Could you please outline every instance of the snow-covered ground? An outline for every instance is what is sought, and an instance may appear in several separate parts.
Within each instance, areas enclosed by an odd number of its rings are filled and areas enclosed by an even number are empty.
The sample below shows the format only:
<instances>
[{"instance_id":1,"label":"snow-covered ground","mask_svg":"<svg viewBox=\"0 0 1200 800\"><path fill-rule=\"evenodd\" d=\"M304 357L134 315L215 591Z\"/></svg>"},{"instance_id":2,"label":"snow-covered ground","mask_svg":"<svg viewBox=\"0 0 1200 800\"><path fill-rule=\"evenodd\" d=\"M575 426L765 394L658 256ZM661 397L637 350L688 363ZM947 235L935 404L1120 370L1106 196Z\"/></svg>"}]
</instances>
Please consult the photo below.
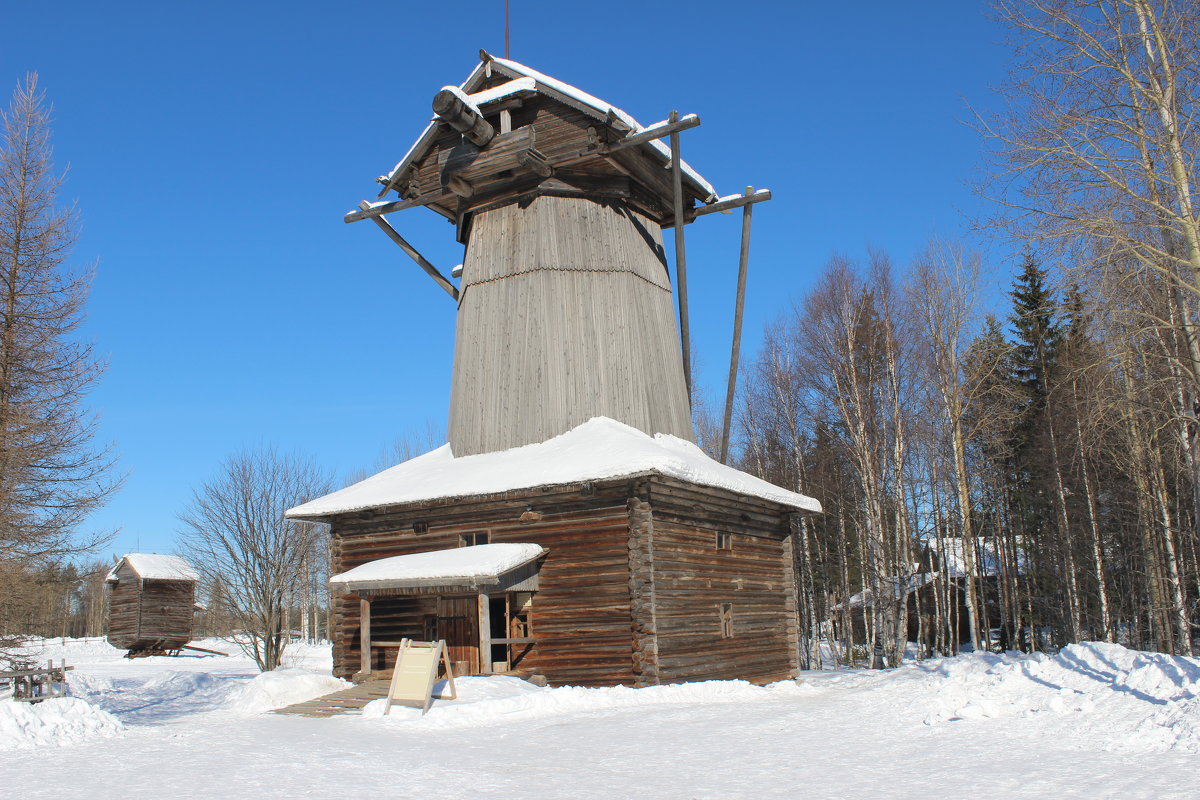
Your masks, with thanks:
<instances>
[{"instance_id":1,"label":"snow-covered ground","mask_svg":"<svg viewBox=\"0 0 1200 800\"><path fill-rule=\"evenodd\" d=\"M127 659L100 640L51 640L40 656L74 663L74 699L48 701L32 706L0 700L0 796L28 798L256 798L308 796L594 798L852 798L1064 798L1190 798L1200 796L1200 660L1141 653L1106 644L1073 645L1054 657L979 654L909 665L885 672L825 672L762 688L734 681L632 689L539 688L511 678L460 678L458 701L436 701L427 717L405 708L385 718L375 703L360 717L317 719L270 715L264 710L335 690L327 647L293 647L286 670L259 676L244 656ZM211 641L201 645L233 652L229 645Z\"/></svg>"}]
</instances>

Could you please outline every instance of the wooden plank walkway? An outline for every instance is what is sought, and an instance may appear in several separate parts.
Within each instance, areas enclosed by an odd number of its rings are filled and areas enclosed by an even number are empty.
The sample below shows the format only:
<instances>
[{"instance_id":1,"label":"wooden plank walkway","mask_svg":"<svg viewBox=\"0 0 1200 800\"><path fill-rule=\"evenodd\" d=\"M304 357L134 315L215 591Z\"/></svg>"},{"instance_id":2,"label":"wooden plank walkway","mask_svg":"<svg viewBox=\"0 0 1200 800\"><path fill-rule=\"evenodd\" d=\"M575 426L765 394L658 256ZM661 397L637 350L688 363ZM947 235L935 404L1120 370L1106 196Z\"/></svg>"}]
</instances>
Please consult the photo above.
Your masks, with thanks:
<instances>
[{"instance_id":1,"label":"wooden plank walkway","mask_svg":"<svg viewBox=\"0 0 1200 800\"><path fill-rule=\"evenodd\" d=\"M372 679L359 684L318 698L277 709L272 713L322 718L340 715L350 715L361 714L362 708L374 700L386 697L390 682L386 679Z\"/></svg>"}]
</instances>

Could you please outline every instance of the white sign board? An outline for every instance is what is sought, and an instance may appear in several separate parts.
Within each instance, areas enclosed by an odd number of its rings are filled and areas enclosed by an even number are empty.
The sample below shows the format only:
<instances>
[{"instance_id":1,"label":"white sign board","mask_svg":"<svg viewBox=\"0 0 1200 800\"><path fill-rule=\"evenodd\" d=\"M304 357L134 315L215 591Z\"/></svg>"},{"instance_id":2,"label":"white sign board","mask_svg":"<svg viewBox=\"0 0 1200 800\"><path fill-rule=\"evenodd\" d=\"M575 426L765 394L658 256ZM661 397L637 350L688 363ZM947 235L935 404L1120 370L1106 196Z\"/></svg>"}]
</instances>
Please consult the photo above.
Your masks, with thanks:
<instances>
[{"instance_id":1,"label":"white sign board","mask_svg":"<svg viewBox=\"0 0 1200 800\"><path fill-rule=\"evenodd\" d=\"M423 714L427 712L433 698L433 689L437 681L439 663L444 663L451 692L449 696L439 695L437 699L456 699L457 695L445 640L430 642L420 642L404 639L401 643L388 693L385 714L390 712L391 705L403 705L422 709Z\"/></svg>"}]
</instances>

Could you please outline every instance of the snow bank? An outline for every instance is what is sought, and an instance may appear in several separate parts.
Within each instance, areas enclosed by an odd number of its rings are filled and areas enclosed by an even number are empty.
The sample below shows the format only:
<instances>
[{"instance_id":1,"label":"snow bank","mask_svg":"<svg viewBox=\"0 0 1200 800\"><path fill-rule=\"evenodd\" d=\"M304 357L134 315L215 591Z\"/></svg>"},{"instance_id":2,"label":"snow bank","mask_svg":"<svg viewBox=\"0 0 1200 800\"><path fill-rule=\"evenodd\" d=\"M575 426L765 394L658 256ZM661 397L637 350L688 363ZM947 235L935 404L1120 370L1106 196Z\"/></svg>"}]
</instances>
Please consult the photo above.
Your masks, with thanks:
<instances>
[{"instance_id":1,"label":"snow bank","mask_svg":"<svg viewBox=\"0 0 1200 800\"><path fill-rule=\"evenodd\" d=\"M1119 645L1095 642L1070 645L1056 655L976 654L912 665L901 670L923 675L930 692L925 725L1004 718L1058 717L1075 733L1082 726L1091 727L1107 749L1140 751L1177 750L1200 753L1200 660L1130 650Z\"/></svg>"},{"instance_id":2,"label":"snow bank","mask_svg":"<svg viewBox=\"0 0 1200 800\"><path fill-rule=\"evenodd\" d=\"M385 700L373 701L364 708L362 716L404 726L415 725L424 728L450 729L465 728L635 708L671 705L690 706L759 702L807 694L807 690L793 682L782 682L761 687L742 681L711 681L638 688L623 687L589 688L568 686L555 688L538 687L520 679L504 676L456 678L457 700L434 700L428 715L422 717L420 710L402 706L393 706L390 715L384 716ZM443 681L434 691L440 693L445 685Z\"/></svg>"},{"instance_id":3,"label":"snow bank","mask_svg":"<svg viewBox=\"0 0 1200 800\"><path fill-rule=\"evenodd\" d=\"M124 726L113 716L82 699L68 697L48 699L33 704L9 700L0 701L0 751L41 746L55 746L71 744L97 737L114 736L121 733Z\"/></svg>"},{"instance_id":4,"label":"snow bank","mask_svg":"<svg viewBox=\"0 0 1200 800\"><path fill-rule=\"evenodd\" d=\"M293 668L276 670L260 674L231 693L226 702L227 709L246 714L256 714L312 699L351 686L347 681L309 670Z\"/></svg>"}]
</instances>

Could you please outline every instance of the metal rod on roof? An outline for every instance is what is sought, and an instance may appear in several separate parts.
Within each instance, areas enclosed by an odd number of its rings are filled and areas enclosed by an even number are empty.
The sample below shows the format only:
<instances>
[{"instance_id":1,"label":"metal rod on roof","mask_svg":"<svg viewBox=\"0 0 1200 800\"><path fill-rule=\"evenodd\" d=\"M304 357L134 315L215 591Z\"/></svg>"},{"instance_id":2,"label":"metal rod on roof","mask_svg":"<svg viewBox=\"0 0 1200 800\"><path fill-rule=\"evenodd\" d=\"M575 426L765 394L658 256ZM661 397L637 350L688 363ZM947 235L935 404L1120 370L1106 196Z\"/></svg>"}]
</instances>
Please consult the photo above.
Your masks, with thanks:
<instances>
[{"instance_id":1,"label":"metal rod on roof","mask_svg":"<svg viewBox=\"0 0 1200 800\"><path fill-rule=\"evenodd\" d=\"M738 279L736 293L734 327L730 367L725 402L720 459L722 463L728 463L729 443L732 413L740 351L740 344L743 316L746 277L747 275L753 202L743 205L743 217ZM745 197L750 198L754 192L754 187L748 186L745 191Z\"/></svg>"},{"instance_id":2,"label":"metal rod on roof","mask_svg":"<svg viewBox=\"0 0 1200 800\"><path fill-rule=\"evenodd\" d=\"M505 0L505 59L510 59L510 5L509 0Z\"/></svg>"},{"instance_id":3,"label":"metal rod on roof","mask_svg":"<svg viewBox=\"0 0 1200 800\"><path fill-rule=\"evenodd\" d=\"M678 130L673 130L670 136L676 268L682 356L685 383L690 409L692 397L692 389L690 355L690 336L688 314L686 270L686 258L684 236L684 221L681 160L680 153L680 139ZM669 124L679 121L678 110L671 110L668 119Z\"/></svg>"}]
</instances>

